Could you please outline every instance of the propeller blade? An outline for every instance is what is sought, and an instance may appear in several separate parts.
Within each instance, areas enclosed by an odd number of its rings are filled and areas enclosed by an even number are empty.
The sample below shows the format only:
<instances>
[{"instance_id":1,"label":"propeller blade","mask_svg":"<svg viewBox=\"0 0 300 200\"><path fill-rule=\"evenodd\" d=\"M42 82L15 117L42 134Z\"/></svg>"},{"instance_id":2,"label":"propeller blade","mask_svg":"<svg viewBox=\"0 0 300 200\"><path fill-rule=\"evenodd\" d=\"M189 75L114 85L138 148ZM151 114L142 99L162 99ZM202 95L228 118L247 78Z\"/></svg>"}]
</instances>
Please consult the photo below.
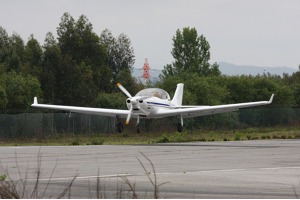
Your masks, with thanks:
<instances>
[{"instance_id":1,"label":"propeller blade","mask_svg":"<svg viewBox=\"0 0 300 200\"><path fill-rule=\"evenodd\" d=\"M132 98L131 94L119 83L116 84L123 93L130 98Z\"/></svg>"},{"instance_id":2,"label":"propeller blade","mask_svg":"<svg viewBox=\"0 0 300 200\"><path fill-rule=\"evenodd\" d=\"M129 111L129 113L126 120L125 124L128 125L132 114L133 108L132 104L131 107Z\"/></svg>"}]
</instances>

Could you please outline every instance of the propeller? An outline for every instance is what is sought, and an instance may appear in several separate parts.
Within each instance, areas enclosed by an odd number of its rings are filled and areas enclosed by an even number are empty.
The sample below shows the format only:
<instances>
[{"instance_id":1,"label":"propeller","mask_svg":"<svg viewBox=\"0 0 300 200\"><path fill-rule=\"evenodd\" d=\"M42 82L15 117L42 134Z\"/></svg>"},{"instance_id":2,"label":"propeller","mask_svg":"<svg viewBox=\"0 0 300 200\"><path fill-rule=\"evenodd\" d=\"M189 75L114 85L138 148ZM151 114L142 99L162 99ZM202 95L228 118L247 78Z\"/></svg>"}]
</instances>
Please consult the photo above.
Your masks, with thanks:
<instances>
[{"instance_id":1,"label":"propeller","mask_svg":"<svg viewBox=\"0 0 300 200\"><path fill-rule=\"evenodd\" d=\"M123 93L128 97L127 102L128 104L132 104L131 105L129 109L129 112L127 116L125 124L128 125L131 118L133 111L133 106L138 106L136 107L140 108L140 103L143 103L143 100L148 98L147 96L133 97L132 96L120 83L118 83L116 84Z\"/></svg>"},{"instance_id":2,"label":"propeller","mask_svg":"<svg viewBox=\"0 0 300 200\"><path fill-rule=\"evenodd\" d=\"M132 98L131 94L119 83L117 83L117 85L122 92L127 96L130 98Z\"/></svg>"},{"instance_id":3,"label":"propeller","mask_svg":"<svg viewBox=\"0 0 300 200\"><path fill-rule=\"evenodd\" d=\"M127 116L125 124L128 125L132 114L133 106L131 106L129 112L128 116Z\"/></svg>"},{"instance_id":4,"label":"propeller","mask_svg":"<svg viewBox=\"0 0 300 200\"><path fill-rule=\"evenodd\" d=\"M129 114L127 116L125 124L128 125L133 111L133 104L137 102L135 101L137 100L135 100L132 99L132 95L119 83L116 84L123 93L129 98L130 98L130 100L131 106L129 110ZM136 102L132 102L134 101Z\"/></svg>"}]
</instances>

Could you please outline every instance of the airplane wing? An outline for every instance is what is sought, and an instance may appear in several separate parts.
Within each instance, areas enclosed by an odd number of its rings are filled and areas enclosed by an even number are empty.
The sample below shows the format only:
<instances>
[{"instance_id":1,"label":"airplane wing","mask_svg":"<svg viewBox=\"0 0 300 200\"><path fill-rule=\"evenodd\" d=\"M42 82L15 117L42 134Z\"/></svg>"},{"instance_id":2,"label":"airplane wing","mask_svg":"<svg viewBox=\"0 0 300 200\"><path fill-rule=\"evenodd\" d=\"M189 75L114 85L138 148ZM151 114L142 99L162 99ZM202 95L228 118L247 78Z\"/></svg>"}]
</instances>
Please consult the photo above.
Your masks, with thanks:
<instances>
[{"instance_id":1,"label":"airplane wing","mask_svg":"<svg viewBox=\"0 0 300 200\"><path fill-rule=\"evenodd\" d=\"M190 108L183 108L167 110L159 110L156 112L156 116L159 117L164 117L180 115L185 118L201 116L223 113L236 111L240 108L242 108L258 106L270 104L272 103L274 97L273 93L269 101L265 101L251 102L245 103L229 104L225 105L207 106L202 106Z\"/></svg>"},{"instance_id":2,"label":"airplane wing","mask_svg":"<svg viewBox=\"0 0 300 200\"><path fill-rule=\"evenodd\" d=\"M60 110L71 111L69 112L80 113L91 114L104 116L113 117L119 116L123 118L127 118L125 117L129 114L129 110L110 109L98 108L80 107L70 106L52 105L43 104L39 104L37 100L37 97L34 97L34 102L31 106L33 107L51 109Z\"/></svg>"}]
</instances>

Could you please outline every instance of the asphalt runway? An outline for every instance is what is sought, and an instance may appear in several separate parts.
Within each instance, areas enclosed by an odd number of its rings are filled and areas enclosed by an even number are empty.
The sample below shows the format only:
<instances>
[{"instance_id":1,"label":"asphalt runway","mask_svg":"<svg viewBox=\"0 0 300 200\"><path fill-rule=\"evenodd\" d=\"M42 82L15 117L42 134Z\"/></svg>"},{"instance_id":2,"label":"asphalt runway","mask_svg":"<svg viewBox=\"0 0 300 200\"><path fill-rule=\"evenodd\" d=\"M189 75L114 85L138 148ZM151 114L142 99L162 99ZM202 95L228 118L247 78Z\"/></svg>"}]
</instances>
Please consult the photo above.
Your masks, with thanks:
<instances>
[{"instance_id":1,"label":"asphalt runway","mask_svg":"<svg viewBox=\"0 0 300 200\"><path fill-rule=\"evenodd\" d=\"M132 186L139 198L154 198L154 188L146 174L153 179L154 175L150 163L140 152L148 157L156 169L157 185L165 183L157 188L159 198L300 198L300 140L264 140L259 141L203 142L172 144L130 145L76 146L28 147L0 147L0 160L1 164L0 175L8 172L12 180L19 180L20 176L27 181L25 197L30 197L37 176L38 156L40 152L41 174L39 178L39 190L38 197L51 198L57 197L71 180L77 176L66 198L95 198L99 195L106 198L131 198L133 193L129 191ZM139 161L141 161L147 172L143 168ZM130 184L126 183L125 176ZM47 192L43 192L47 186Z\"/></svg>"}]
</instances>

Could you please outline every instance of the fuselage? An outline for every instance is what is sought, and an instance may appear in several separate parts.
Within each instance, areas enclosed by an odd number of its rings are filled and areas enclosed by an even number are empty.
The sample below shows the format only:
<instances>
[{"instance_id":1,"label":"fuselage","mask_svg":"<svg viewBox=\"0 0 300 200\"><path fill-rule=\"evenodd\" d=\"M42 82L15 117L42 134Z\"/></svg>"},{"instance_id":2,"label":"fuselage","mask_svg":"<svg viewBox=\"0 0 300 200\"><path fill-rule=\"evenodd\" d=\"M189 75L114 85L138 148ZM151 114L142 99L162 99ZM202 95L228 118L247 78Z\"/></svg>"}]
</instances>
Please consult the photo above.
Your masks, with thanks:
<instances>
[{"instance_id":1,"label":"fuselage","mask_svg":"<svg viewBox=\"0 0 300 200\"><path fill-rule=\"evenodd\" d=\"M172 105L169 94L165 91L161 89L157 88L150 88L142 90L133 97L126 100L126 102L128 109L131 109L131 106L133 106L132 111L132 116L135 117L140 116L138 117L154 118L156 117L156 113L158 110L165 109L174 109L175 105Z\"/></svg>"}]
</instances>

